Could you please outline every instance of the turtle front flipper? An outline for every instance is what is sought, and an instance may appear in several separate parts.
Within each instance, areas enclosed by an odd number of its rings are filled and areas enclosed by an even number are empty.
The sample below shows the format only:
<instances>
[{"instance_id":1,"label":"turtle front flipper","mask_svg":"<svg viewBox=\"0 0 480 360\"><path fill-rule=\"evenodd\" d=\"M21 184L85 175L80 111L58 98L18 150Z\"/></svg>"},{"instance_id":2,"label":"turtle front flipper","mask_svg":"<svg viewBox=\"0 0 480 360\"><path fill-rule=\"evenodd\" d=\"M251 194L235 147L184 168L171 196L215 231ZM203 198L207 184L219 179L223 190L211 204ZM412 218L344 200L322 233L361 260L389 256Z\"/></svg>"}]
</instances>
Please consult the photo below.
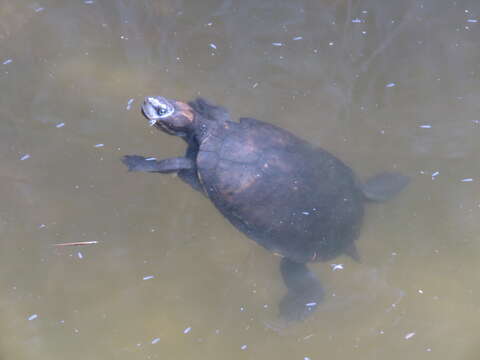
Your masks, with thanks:
<instances>
[{"instance_id":1,"label":"turtle front flipper","mask_svg":"<svg viewBox=\"0 0 480 360\"><path fill-rule=\"evenodd\" d=\"M323 300L324 294L323 290L318 280L305 264L294 262L286 258L282 258L280 266L281 274L288 291L280 303L279 308L281 317L288 321L302 321L314 312L319 303Z\"/></svg>"},{"instance_id":2,"label":"turtle front flipper","mask_svg":"<svg viewBox=\"0 0 480 360\"><path fill-rule=\"evenodd\" d=\"M361 187L364 196L367 200L379 202L386 201L395 196L407 186L410 181L410 177L397 173L384 172L374 176L366 181Z\"/></svg>"},{"instance_id":3,"label":"turtle front flipper","mask_svg":"<svg viewBox=\"0 0 480 360\"><path fill-rule=\"evenodd\" d=\"M184 157L170 158L158 161L154 159L148 159L144 157L136 155L127 155L122 158L122 162L127 166L129 171L155 172L162 173L171 173L178 172L182 170L190 170L196 168L192 160Z\"/></svg>"}]
</instances>

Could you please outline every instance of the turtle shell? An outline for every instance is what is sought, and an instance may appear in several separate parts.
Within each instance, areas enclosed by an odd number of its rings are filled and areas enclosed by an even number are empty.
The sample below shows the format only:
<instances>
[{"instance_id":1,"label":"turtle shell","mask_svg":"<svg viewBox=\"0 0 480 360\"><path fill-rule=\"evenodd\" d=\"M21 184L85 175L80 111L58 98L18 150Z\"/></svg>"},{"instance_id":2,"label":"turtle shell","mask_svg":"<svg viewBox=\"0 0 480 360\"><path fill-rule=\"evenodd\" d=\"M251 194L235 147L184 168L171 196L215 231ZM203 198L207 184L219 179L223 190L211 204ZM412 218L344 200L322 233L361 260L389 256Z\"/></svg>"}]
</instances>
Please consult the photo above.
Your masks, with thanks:
<instances>
[{"instance_id":1,"label":"turtle shell","mask_svg":"<svg viewBox=\"0 0 480 360\"><path fill-rule=\"evenodd\" d=\"M204 191L218 209L234 226L264 247L296 262L325 261L347 251L358 235L363 216L364 199L351 169L345 164L327 151L315 147L285 130L264 122L248 118L241 118L239 123L231 122L211 122L200 142L197 158L198 176Z\"/></svg>"}]
</instances>

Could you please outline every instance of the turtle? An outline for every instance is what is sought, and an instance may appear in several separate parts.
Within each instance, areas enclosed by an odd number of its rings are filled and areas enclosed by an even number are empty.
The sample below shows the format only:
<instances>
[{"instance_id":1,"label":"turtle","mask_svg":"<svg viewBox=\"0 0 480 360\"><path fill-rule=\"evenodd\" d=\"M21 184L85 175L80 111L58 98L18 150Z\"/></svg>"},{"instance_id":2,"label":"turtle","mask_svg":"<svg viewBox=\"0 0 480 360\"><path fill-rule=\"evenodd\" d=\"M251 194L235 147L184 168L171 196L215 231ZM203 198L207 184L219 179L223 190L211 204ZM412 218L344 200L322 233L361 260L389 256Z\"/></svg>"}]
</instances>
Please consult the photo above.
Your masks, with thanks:
<instances>
[{"instance_id":1,"label":"turtle","mask_svg":"<svg viewBox=\"0 0 480 360\"><path fill-rule=\"evenodd\" d=\"M232 225L264 248L281 257L280 272L287 290L279 305L280 317L289 321L305 320L318 306L324 298L324 291L319 279L307 268L307 263L331 260L344 253L358 260L355 241L359 236L367 201L385 201L397 194L409 183L409 177L393 172L380 173L362 184L349 166L331 153L304 140L290 132L273 124L248 117L233 121L225 108L214 104L202 98L184 102L159 96L148 96L141 108L150 125L168 134L178 136L187 143L185 156L158 160L137 155L125 155L122 160L129 170L156 173L175 173L186 183L206 196Z\"/></svg>"}]
</instances>

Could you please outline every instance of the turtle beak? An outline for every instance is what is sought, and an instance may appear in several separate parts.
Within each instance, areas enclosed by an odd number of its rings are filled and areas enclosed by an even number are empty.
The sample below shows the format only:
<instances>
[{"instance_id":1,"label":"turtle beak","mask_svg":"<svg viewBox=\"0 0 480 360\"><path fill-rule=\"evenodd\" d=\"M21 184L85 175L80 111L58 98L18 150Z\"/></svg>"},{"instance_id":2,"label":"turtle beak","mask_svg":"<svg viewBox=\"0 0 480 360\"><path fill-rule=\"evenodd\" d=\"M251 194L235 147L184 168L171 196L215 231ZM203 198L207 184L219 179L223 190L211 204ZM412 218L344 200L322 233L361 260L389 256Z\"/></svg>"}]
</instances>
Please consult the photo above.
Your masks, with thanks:
<instances>
[{"instance_id":1,"label":"turtle beak","mask_svg":"<svg viewBox=\"0 0 480 360\"><path fill-rule=\"evenodd\" d=\"M147 97L144 102L141 108L144 115L149 121L150 126L152 126L156 124L160 117L158 115L157 109L155 105L158 102L156 98L151 97Z\"/></svg>"}]
</instances>

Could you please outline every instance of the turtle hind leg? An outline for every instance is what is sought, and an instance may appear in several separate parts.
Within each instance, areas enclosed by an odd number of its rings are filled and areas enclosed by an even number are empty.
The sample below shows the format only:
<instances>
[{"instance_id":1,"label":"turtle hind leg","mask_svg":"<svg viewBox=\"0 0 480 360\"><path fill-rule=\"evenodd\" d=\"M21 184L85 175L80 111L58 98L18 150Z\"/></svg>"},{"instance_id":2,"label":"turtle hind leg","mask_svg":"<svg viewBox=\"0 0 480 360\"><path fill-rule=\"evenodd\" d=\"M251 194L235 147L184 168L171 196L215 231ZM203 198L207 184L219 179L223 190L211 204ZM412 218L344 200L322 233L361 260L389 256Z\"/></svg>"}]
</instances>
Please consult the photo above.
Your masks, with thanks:
<instances>
[{"instance_id":1,"label":"turtle hind leg","mask_svg":"<svg viewBox=\"0 0 480 360\"><path fill-rule=\"evenodd\" d=\"M397 173L385 172L376 175L366 181L362 186L362 190L364 197L368 200L378 202L382 202L388 200L396 195L400 192L407 186L410 181L410 177Z\"/></svg>"},{"instance_id":2,"label":"turtle hind leg","mask_svg":"<svg viewBox=\"0 0 480 360\"><path fill-rule=\"evenodd\" d=\"M280 303L279 308L281 317L288 321L301 321L305 319L314 312L319 303L323 300L324 292L318 280L305 264L294 262L286 258L282 258L280 266L281 274L288 291Z\"/></svg>"}]
</instances>

